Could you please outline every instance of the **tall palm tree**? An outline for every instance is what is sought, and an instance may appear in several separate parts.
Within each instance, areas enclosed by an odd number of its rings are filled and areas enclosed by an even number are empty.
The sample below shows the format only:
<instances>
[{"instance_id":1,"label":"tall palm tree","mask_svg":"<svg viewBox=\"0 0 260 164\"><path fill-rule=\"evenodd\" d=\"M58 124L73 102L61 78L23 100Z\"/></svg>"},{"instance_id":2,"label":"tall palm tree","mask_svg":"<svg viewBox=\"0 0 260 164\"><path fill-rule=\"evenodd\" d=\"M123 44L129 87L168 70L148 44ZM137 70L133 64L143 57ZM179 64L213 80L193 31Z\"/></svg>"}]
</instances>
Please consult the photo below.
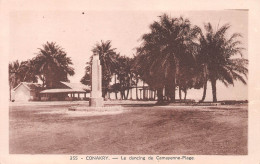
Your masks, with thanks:
<instances>
[{"instance_id":1,"label":"tall palm tree","mask_svg":"<svg viewBox=\"0 0 260 164\"><path fill-rule=\"evenodd\" d=\"M245 49L241 47L241 41L237 39L241 38L241 34L237 33L233 33L230 37L227 37L227 32L230 28L230 24L226 24L221 27L215 31L213 30L212 25L209 23L204 25L206 32L204 35L202 31L200 31L200 40L199 38L200 46L200 51L198 54L197 60L200 67L200 71L204 78L204 92L203 96L202 101L204 101L206 94L206 89L207 81L211 82L213 98L213 102L217 102L217 95L216 82L220 81L227 86L231 84L234 85L234 80L238 80L245 84L246 84L246 80L248 71L247 67L248 61L247 59L239 58L234 58L238 55L242 56L242 50Z\"/></svg>"},{"instance_id":2,"label":"tall palm tree","mask_svg":"<svg viewBox=\"0 0 260 164\"><path fill-rule=\"evenodd\" d=\"M181 17L179 18L171 18L165 14L160 16L160 20L153 23L150 27L151 32L143 35L142 38L143 43L142 43L141 47L137 49L138 57L139 59L137 63L143 71L142 78L152 87L159 88L158 94L161 95L162 89L165 86L167 96L173 101L175 101L175 97L176 79L179 73L183 63L195 57L194 54L190 53L192 45L195 44L194 39L196 39L198 32L198 28L192 26L189 20ZM162 99L158 96L159 100Z\"/></svg>"},{"instance_id":3,"label":"tall palm tree","mask_svg":"<svg viewBox=\"0 0 260 164\"><path fill-rule=\"evenodd\" d=\"M115 70L117 67L117 59L119 55L114 51L117 49L113 48L110 40L103 42L101 39L101 43L97 43L92 50L93 54L95 55L99 55L99 57L102 67L102 86L103 90L102 94L103 98L106 94L108 90L110 81L111 81L112 76L115 71Z\"/></svg>"},{"instance_id":4,"label":"tall palm tree","mask_svg":"<svg viewBox=\"0 0 260 164\"><path fill-rule=\"evenodd\" d=\"M40 78L44 79L47 88L53 88L58 86L59 85L59 81L68 81L68 75L73 76L71 75L75 75L74 70L71 66L73 64L71 58L67 56L66 52L59 46L54 42L47 42L47 43L43 45L43 49L39 48L39 52L35 58L33 60L35 61L36 65L37 72Z\"/></svg>"}]
</instances>

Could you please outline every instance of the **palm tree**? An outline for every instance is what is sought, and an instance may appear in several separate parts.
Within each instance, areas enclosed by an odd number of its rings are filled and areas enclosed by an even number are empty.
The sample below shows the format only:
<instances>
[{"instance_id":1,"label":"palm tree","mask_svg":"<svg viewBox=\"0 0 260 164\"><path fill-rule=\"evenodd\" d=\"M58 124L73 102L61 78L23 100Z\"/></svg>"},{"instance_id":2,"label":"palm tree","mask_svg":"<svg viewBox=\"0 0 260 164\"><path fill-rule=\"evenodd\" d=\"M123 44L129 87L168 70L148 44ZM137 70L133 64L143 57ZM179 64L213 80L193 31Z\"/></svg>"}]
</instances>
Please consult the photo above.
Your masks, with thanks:
<instances>
[{"instance_id":1,"label":"palm tree","mask_svg":"<svg viewBox=\"0 0 260 164\"><path fill-rule=\"evenodd\" d=\"M19 61L17 59L16 61L9 63L9 84L10 88L14 88L16 86L21 82L20 74L19 74L21 69L21 65Z\"/></svg>"},{"instance_id":2,"label":"palm tree","mask_svg":"<svg viewBox=\"0 0 260 164\"><path fill-rule=\"evenodd\" d=\"M212 25L209 23L204 26L206 31L205 36L200 30L200 40L199 38L200 46L200 51L197 58L198 64L201 73L203 77L204 85L204 92L203 97L201 101L204 101L206 95L206 91L207 81L211 82L213 98L213 102L217 102L216 82L220 81L227 86L231 84L234 85L234 80L238 80L245 84L246 84L245 78L247 78L248 69L247 68L248 60L241 58L235 58L236 55L241 55L242 58L242 52L243 48L241 46L242 42L237 39L242 35L238 33L234 33L229 37L227 37L227 31L231 26L228 24L224 25L215 31L213 30Z\"/></svg>"},{"instance_id":3,"label":"palm tree","mask_svg":"<svg viewBox=\"0 0 260 164\"><path fill-rule=\"evenodd\" d=\"M30 60L19 62L17 59L16 61L9 63L9 80L10 98L11 101L11 89L15 87L21 82L37 82L37 77L34 70L34 65L32 60Z\"/></svg>"},{"instance_id":4,"label":"palm tree","mask_svg":"<svg viewBox=\"0 0 260 164\"><path fill-rule=\"evenodd\" d=\"M195 43L194 41L197 37L198 31L198 27L192 27L190 21L181 17L179 18L171 18L165 14L160 16L160 20L153 23L150 27L151 32L143 35L142 38L143 42L141 46L137 50L138 55L138 59L136 64L143 70L142 79L152 87L158 89L158 96L159 101L161 100L162 88L165 87L167 96L172 100L170 101L175 101L175 97L176 79L179 73L183 63L195 57L193 53L191 53L192 48Z\"/></svg>"},{"instance_id":5,"label":"palm tree","mask_svg":"<svg viewBox=\"0 0 260 164\"><path fill-rule=\"evenodd\" d=\"M20 67L20 63L17 59L16 61L9 63L9 99L11 102L11 92L12 88L13 88L18 85L21 81L19 75Z\"/></svg>"},{"instance_id":6,"label":"palm tree","mask_svg":"<svg viewBox=\"0 0 260 164\"><path fill-rule=\"evenodd\" d=\"M117 78L119 81L119 86L122 100L123 99L128 99L129 91L131 97L132 95L130 88L132 88L132 72L131 68L132 64L132 59L128 57L123 56L119 56L121 57L118 57L118 65L116 70ZM125 96L125 91L127 91L127 93Z\"/></svg>"},{"instance_id":7,"label":"palm tree","mask_svg":"<svg viewBox=\"0 0 260 164\"><path fill-rule=\"evenodd\" d=\"M139 100L138 93L138 85L140 77L140 74L141 76L143 70L141 69L141 65L138 65L143 61L138 60L140 59L140 55L138 58L136 55L132 55L135 57L132 60L131 66L131 70L134 81L133 82L135 86L136 91L135 96L136 94L136 100Z\"/></svg>"},{"instance_id":8,"label":"palm tree","mask_svg":"<svg viewBox=\"0 0 260 164\"><path fill-rule=\"evenodd\" d=\"M20 82L37 82L37 77L34 70L34 65L32 60L30 60L19 62L17 59L16 61L9 63L9 83L11 88L13 88L17 86Z\"/></svg>"},{"instance_id":9,"label":"palm tree","mask_svg":"<svg viewBox=\"0 0 260 164\"><path fill-rule=\"evenodd\" d=\"M116 48L112 48L111 41L109 40L105 42L104 43L101 39L101 43L97 43L93 49L92 50L93 54L99 55L99 57L102 67L102 89L103 87L102 96L104 97L108 91L110 82L113 74L114 73L116 68L117 68L117 57L120 55L115 52Z\"/></svg>"},{"instance_id":10,"label":"palm tree","mask_svg":"<svg viewBox=\"0 0 260 164\"><path fill-rule=\"evenodd\" d=\"M37 72L39 78L42 79L45 84L47 88L53 88L58 86L60 81L68 81L68 75L72 76L73 74L74 76L74 69L70 66L73 64L70 57L67 57L67 55L65 51L59 46L54 42L49 43L48 41L47 43L43 45L43 49L39 48L39 52L35 58L33 59L36 64L36 68Z\"/></svg>"},{"instance_id":11,"label":"palm tree","mask_svg":"<svg viewBox=\"0 0 260 164\"><path fill-rule=\"evenodd\" d=\"M80 82L83 84L87 85L91 85L91 62L87 62L86 64L85 71L85 75L82 77Z\"/></svg>"},{"instance_id":12,"label":"palm tree","mask_svg":"<svg viewBox=\"0 0 260 164\"><path fill-rule=\"evenodd\" d=\"M21 81L26 82L37 82L38 80L36 74L35 66L35 62L32 60L28 60L26 61L22 61L20 65L20 71L19 71L21 75L20 78L21 76Z\"/></svg>"},{"instance_id":13,"label":"palm tree","mask_svg":"<svg viewBox=\"0 0 260 164\"><path fill-rule=\"evenodd\" d=\"M182 92L184 92L184 100L186 100L187 94L188 89L195 88L197 89L201 88L201 86L198 88L197 79L195 72L194 64L193 64L188 67L181 67L180 71L178 75L177 82L177 84L179 88L179 99L182 100Z\"/></svg>"}]
</instances>

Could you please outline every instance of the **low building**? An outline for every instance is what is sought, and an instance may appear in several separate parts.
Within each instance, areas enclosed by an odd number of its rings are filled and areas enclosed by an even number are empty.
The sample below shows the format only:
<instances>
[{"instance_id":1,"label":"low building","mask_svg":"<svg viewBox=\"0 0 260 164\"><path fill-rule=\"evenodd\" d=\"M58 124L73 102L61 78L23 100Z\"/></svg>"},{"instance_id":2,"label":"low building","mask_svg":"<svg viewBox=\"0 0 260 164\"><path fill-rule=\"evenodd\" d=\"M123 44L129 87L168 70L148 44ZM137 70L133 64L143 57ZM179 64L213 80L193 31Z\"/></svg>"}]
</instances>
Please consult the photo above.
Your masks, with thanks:
<instances>
[{"instance_id":1,"label":"low building","mask_svg":"<svg viewBox=\"0 0 260 164\"><path fill-rule=\"evenodd\" d=\"M14 88L12 94L13 92L12 101L22 101L39 100L40 98L40 92L42 89L42 88L41 84L36 83L32 83L22 82Z\"/></svg>"},{"instance_id":2,"label":"low building","mask_svg":"<svg viewBox=\"0 0 260 164\"><path fill-rule=\"evenodd\" d=\"M60 82L59 88L47 89L40 92L42 101L57 101L68 100L66 101L75 100L87 99L87 94L90 92L91 88L90 86L84 85L80 83L76 83ZM83 94L83 98L82 96Z\"/></svg>"}]
</instances>

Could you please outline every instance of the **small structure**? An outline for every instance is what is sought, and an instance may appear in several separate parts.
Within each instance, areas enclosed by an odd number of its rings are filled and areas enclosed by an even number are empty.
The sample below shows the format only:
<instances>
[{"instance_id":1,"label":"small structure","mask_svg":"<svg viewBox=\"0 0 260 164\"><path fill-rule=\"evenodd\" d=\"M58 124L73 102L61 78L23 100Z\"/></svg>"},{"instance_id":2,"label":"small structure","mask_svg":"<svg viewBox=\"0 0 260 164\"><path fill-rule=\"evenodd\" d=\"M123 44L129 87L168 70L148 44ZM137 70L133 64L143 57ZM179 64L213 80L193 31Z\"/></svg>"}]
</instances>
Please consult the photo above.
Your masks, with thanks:
<instances>
[{"instance_id":1,"label":"small structure","mask_svg":"<svg viewBox=\"0 0 260 164\"><path fill-rule=\"evenodd\" d=\"M93 57L92 64L92 68L91 66L92 71L91 92L90 102L90 106L95 107L100 107L104 106L102 94L102 68L100 64L99 55L94 55Z\"/></svg>"},{"instance_id":2,"label":"small structure","mask_svg":"<svg viewBox=\"0 0 260 164\"><path fill-rule=\"evenodd\" d=\"M41 84L36 83L32 83L22 82L14 88L13 91L12 101L24 101L35 100L39 100L40 98L40 94L39 94L42 89L42 88Z\"/></svg>"},{"instance_id":3,"label":"small structure","mask_svg":"<svg viewBox=\"0 0 260 164\"><path fill-rule=\"evenodd\" d=\"M86 95L89 91L90 93L90 86L85 85L80 83L74 83L62 82L61 80L59 88L51 89L47 89L40 92L41 94L41 100L44 101L50 100L54 101L65 100L69 101L73 100L77 100L81 99L80 96L80 94L84 94L84 98L82 99L86 98Z\"/></svg>"}]
</instances>

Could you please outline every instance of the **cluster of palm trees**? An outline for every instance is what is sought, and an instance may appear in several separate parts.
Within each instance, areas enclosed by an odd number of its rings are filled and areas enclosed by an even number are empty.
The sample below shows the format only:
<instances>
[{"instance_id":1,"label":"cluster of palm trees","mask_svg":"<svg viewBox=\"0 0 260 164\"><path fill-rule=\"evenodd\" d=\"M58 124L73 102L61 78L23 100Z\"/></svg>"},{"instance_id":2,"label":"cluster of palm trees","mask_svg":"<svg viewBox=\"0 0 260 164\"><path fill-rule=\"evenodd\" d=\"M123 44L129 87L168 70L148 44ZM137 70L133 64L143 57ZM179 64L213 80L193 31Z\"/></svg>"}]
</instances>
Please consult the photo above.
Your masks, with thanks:
<instances>
[{"instance_id":1,"label":"cluster of palm trees","mask_svg":"<svg viewBox=\"0 0 260 164\"><path fill-rule=\"evenodd\" d=\"M9 82L10 88L14 88L16 86L21 82L37 82L39 78L42 82L44 88L54 88L58 86L60 81L68 81L68 75L74 75L74 69L71 67L72 63L71 59L67 55L65 51L59 46L56 43L52 42L51 43L47 42L47 43L43 45L43 48L39 48L39 51L35 57L26 61L19 62L18 60L13 62L9 63Z\"/></svg>"},{"instance_id":2,"label":"cluster of palm trees","mask_svg":"<svg viewBox=\"0 0 260 164\"><path fill-rule=\"evenodd\" d=\"M197 26L191 24L189 20L182 17L176 18L172 18L165 14L159 16L159 21L154 21L150 26L150 32L143 35L141 44L138 48L134 58L130 58L122 56L111 46L111 41L97 43L93 49L93 54L99 54L103 73L102 77L103 83L103 96L110 90L116 93L120 91L122 99L127 99L129 91L133 86L137 87L138 79L142 79L151 88L157 91L158 101L161 102L165 99L174 102L176 98L175 93L176 89L179 88L179 98L182 99L182 92L185 93L184 99L186 98L187 90L193 88L198 89L202 88L204 89L201 101L205 101L207 87L207 83L210 82L212 87L213 102L217 102L217 91L216 84L218 80L226 85L234 85L234 80L238 80L245 84L248 72L247 65L249 64L247 59L242 58L242 52L241 41L238 39L242 36L238 32L227 37L227 32L230 27L229 23L214 30L210 23L204 25L205 32ZM86 68L86 73L81 82L86 84L90 84L91 73L90 70L91 59ZM111 87L109 84L113 75L116 79L114 84ZM165 98L162 91L165 90ZM241 55L237 58L236 55Z\"/></svg>"},{"instance_id":3,"label":"cluster of palm trees","mask_svg":"<svg viewBox=\"0 0 260 164\"><path fill-rule=\"evenodd\" d=\"M100 60L102 67L102 95L104 98L106 94L111 92L115 92L115 96L117 100L118 97L117 94L120 93L122 99L127 99L129 94L129 90L130 90L133 83L133 76L132 67L133 59L130 58L125 56L121 56L120 54L116 52L116 48L112 48L112 44L110 40L106 41L101 41L101 43L97 43L92 50L93 54L90 58L90 61L86 63L85 71L85 75L82 77L81 82L82 83L86 85L91 85L91 67L93 56L94 55L99 55ZM113 80L116 82L112 85L110 85L111 80ZM113 75L115 79L111 79L113 78Z\"/></svg>"},{"instance_id":4,"label":"cluster of palm trees","mask_svg":"<svg viewBox=\"0 0 260 164\"><path fill-rule=\"evenodd\" d=\"M159 103L166 99L173 102L176 100L175 90L179 89L179 98L182 99L183 92L186 100L187 90L192 88L199 89L203 88L203 93L201 101L205 101L207 85L210 81L212 88L213 102L217 102L217 82L219 81L227 85L234 85L234 81L238 80L245 84L248 72L247 65L249 64L247 59L242 58L242 42L238 39L242 36L238 33L234 33L228 36L227 32L230 27L229 23L214 30L210 23L204 25L204 30L197 26L192 24L189 20L182 17L177 18L173 18L165 14L159 16L159 21L154 21L150 26L150 31L141 37L142 42L133 58L120 55L112 46L111 41L102 41L96 44L92 50L94 56L99 55L102 67L102 92L103 96L114 91L116 99L119 92L121 99L127 99L129 94L132 95L132 88L136 87L136 97L138 100L137 86L139 79L148 84L151 90L156 90ZM59 81L68 81L68 75L74 75L74 70L71 66L72 62L63 49L54 42L47 42L39 51L35 57L26 61L15 61L9 64L9 80L11 89L21 82L36 82L39 78L43 83L43 87L48 88L54 88L59 87ZM80 81L84 84L91 85L91 66L93 55L90 59L87 63L85 75ZM114 85L110 85L113 76Z\"/></svg>"}]
</instances>

